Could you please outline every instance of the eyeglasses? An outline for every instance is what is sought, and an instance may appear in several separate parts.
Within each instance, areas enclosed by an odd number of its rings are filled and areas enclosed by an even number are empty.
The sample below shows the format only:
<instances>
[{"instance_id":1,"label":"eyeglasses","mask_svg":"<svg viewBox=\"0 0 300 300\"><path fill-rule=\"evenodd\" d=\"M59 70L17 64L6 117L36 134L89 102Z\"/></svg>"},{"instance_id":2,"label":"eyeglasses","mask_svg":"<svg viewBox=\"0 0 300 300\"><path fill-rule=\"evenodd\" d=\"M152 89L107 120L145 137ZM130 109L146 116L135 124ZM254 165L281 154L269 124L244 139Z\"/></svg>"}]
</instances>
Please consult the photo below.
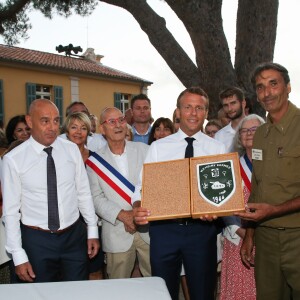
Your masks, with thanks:
<instances>
[{"instance_id":1,"label":"eyeglasses","mask_svg":"<svg viewBox=\"0 0 300 300\"><path fill-rule=\"evenodd\" d=\"M123 116L118 118L113 119L113 118L105 120L106 121L101 122L101 125L105 123L110 124L108 125L113 126L117 125L117 121L119 124L123 124L126 123L126 118L127 117Z\"/></svg>"},{"instance_id":2,"label":"eyeglasses","mask_svg":"<svg viewBox=\"0 0 300 300\"><path fill-rule=\"evenodd\" d=\"M254 126L250 128L243 128L239 130L239 132L241 135L245 135L250 134L248 133L254 134L258 127L259 126Z\"/></svg>"}]
</instances>

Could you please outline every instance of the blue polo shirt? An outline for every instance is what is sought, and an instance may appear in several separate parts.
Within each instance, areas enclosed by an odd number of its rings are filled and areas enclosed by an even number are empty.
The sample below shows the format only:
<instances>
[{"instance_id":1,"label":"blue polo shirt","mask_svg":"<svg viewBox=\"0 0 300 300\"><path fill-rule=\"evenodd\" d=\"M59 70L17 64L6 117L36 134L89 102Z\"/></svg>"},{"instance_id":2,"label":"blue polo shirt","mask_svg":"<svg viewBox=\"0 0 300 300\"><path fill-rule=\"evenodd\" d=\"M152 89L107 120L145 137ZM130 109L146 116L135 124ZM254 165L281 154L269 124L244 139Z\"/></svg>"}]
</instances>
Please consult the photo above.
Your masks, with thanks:
<instances>
[{"instance_id":1,"label":"blue polo shirt","mask_svg":"<svg viewBox=\"0 0 300 300\"><path fill-rule=\"evenodd\" d=\"M132 127L133 135L133 141L136 142L141 142L147 144L148 144L149 136L150 136L150 132L152 127L149 125L147 132L143 135L138 133L133 123Z\"/></svg>"}]
</instances>

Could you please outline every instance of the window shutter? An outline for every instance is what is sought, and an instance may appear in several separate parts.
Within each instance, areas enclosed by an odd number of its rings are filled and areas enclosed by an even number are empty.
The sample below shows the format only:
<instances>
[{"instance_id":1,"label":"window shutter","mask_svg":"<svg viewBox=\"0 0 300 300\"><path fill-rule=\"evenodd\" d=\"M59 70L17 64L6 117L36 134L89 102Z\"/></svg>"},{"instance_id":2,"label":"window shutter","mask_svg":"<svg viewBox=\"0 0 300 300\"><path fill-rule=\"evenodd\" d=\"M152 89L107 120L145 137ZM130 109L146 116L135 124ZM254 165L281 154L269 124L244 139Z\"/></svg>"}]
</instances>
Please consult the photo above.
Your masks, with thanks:
<instances>
[{"instance_id":1,"label":"window shutter","mask_svg":"<svg viewBox=\"0 0 300 300\"><path fill-rule=\"evenodd\" d=\"M29 107L32 102L36 99L36 84L32 83L26 83L26 104L27 112L29 111Z\"/></svg>"},{"instance_id":2,"label":"window shutter","mask_svg":"<svg viewBox=\"0 0 300 300\"><path fill-rule=\"evenodd\" d=\"M114 93L114 107L119 108L117 109L122 110L121 103L121 93Z\"/></svg>"},{"instance_id":3,"label":"window shutter","mask_svg":"<svg viewBox=\"0 0 300 300\"><path fill-rule=\"evenodd\" d=\"M61 86L54 86L54 102L57 107L59 111L60 118L60 122L62 125L63 117L63 87Z\"/></svg>"},{"instance_id":4,"label":"window shutter","mask_svg":"<svg viewBox=\"0 0 300 300\"><path fill-rule=\"evenodd\" d=\"M3 86L3 82L4 81L0 80L0 121L1 119L4 124L4 97Z\"/></svg>"}]
</instances>

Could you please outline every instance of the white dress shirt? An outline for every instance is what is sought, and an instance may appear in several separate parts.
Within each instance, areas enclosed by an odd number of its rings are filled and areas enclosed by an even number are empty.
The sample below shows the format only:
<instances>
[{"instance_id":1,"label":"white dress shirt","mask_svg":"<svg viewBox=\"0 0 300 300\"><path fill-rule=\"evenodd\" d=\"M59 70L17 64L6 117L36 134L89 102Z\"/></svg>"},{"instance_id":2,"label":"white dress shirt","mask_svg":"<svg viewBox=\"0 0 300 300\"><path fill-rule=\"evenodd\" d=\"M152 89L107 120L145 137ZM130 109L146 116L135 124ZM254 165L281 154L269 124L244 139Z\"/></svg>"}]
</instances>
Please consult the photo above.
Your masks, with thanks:
<instances>
[{"instance_id":1,"label":"white dress shirt","mask_svg":"<svg viewBox=\"0 0 300 300\"><path fill-rule=\"evenodd\" d=\"M165 161L172 160L180 159L184 158L187 145L185 138L188 136L179 128L178 132L156 141L151 144L146 157L145 163ZM211 138L199 131L199 132L192 136L195 139L193 143L194 151L194 157L221 154L225 153L225 148L224 144L215 140ZM132 203L141 199L142 173L141 172L138 184L135 188L135 192L132 198Z\"/></svg>"},{"instance_id":2,"label":"white dress shirt","mask_svg":"<svg viewBox=\"0 0 300 300\"><path fill-rule=\"evenodd\" d=\"M5 248L6 236L4 226L2 219L2 215L0 218L0 265L3 264L8 261L11 260L11 257L7 252ZM2 160L0 157L0 180L2 183Z\"/></svg>"},{"instance_id":3,"label":"white dress shirt","mask_svg":"<svg viewBox=\"0 0 300 300\"><path fill-rule=\"evenodd\" d=\"M126 146L125 145L124 151L121 155L112 153L110 149L108 148L115 162L118 167L119 172L126 178L128 178L129 175L128 162L126 148Z\"/></svg>"},{"instance_id":4,"label":"white dress shirt","mask_svg":"<svg viewBox=\"0 0 300 300\"><path fill-rule=\"evenodd\" d=\"M4 156L3 163L3 180L2 184L3 196L3 221L4 219L7 238L6 247L7 251L12 254L15 265L19 265L29 260L22 246L21 239L20 220L25 225L39 227L48 230L48 207L47 184L47 153L42 150L46 147L40 144L31 137L31 138L20 145ZM52 154L55 163L57 179L57 185L58 203L60 223L60 229L63 229L73 224L79 217L80 211L88 226L88 238L98 238L97 218L94 208L87 175L80 152L76 144L57 138L51 146L53 147Z\"/></svg>"},{"instance_id":5,"label":"white dress shirt","mask_svg":"<svg viewBox=\"0 0 300 300\"><path fill-rule=\"evenodd\" d=\"M216 133L214 138L224 144L226 148L226 153L233 152L233 142L236 132L236 130L232 128L231 123L230 121L230 123L221 129Z\"/></svg>"}]
</instances>

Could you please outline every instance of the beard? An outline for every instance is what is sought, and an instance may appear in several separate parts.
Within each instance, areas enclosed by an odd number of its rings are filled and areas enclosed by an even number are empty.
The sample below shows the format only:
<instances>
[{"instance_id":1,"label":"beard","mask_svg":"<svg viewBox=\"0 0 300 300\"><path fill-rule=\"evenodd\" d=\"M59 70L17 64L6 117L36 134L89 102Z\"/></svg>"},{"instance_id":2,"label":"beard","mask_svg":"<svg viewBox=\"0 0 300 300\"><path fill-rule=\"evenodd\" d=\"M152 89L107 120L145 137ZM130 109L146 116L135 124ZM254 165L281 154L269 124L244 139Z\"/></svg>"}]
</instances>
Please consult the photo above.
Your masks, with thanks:
<instances>
[{"instance_id":1,"label":"beard","mask_svg":"<svg viewBox=\"0 0 300 300\"><path fill-rule=\"evenodd\" d=\"M242 116L243 112L242 106L240 106L239 110L235 112L237 113L233 116L229 116L228 114L228 118L232 120L234 120L240 118Z\"/></svg>"}]
</instances>

